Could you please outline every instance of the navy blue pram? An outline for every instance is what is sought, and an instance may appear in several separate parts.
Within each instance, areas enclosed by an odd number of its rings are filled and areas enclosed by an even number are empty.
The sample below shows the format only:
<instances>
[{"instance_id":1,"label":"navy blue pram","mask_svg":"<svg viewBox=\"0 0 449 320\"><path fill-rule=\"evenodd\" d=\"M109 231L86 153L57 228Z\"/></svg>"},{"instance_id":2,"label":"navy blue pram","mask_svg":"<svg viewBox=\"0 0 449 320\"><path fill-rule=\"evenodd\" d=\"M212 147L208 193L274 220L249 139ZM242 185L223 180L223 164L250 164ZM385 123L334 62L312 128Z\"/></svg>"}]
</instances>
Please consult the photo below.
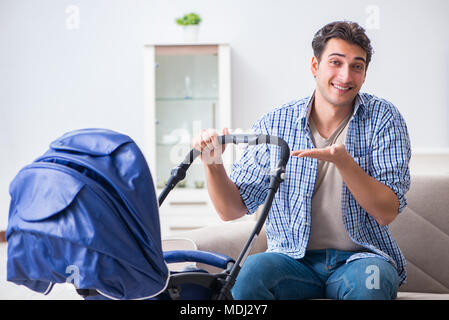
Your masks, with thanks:
<instances>
[{"instance_id":1,"label":"navy blue pram","mask_svg":"<svg viewBox=\"0 0 449 320\"><path fill-rule=\"evenodd\" d=\"M219 137L221 143L243 143L254 144L269 143L281 146L281 156L277 168L271 175L270 191L265 202L264 209L237 261L221 254L201 251L162 251L158 209L172 188L185 177L186 171L200 152L193 149L179 166L173 169L169 181L157 200L150 171L143 155L134 141L126 135L104 129L83 129L67 133L49 145L51 149L19 172L10 185L11 200L6 238L8 243L7 280L44 294L49 293L55 283L73 282L79 294L88 299L231 299L230 290L245 258L261 229L271 206L274 195L284 178L285 167L289 157L289 149L284 141L275 137L260 135L229 135ZM198 269L175 273L170 273L166 264L185 261L201 262L225 269L222 273L212 274Z\"/></svg>"}]
</instances>

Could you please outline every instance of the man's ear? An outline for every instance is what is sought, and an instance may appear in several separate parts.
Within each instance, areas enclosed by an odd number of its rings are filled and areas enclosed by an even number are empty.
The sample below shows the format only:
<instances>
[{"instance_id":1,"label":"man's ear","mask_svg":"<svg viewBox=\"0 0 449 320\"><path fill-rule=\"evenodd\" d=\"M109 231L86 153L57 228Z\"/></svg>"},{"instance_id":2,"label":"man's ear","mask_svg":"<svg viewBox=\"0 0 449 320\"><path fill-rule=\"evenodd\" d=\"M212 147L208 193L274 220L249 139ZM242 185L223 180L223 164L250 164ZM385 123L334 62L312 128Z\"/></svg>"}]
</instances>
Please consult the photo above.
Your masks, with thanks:
<instances>
[{"instance_id":1,"label":"man's ear","mask_svg":"<svg viewBox=\"0 0 449 320\"><path fill-rule=\"evenodd\" d=\"M316 78L319 63L318 58L317 59L314 55L312 58L311 65L311 71L314 77Z\"/></svg>"}]
</instances>

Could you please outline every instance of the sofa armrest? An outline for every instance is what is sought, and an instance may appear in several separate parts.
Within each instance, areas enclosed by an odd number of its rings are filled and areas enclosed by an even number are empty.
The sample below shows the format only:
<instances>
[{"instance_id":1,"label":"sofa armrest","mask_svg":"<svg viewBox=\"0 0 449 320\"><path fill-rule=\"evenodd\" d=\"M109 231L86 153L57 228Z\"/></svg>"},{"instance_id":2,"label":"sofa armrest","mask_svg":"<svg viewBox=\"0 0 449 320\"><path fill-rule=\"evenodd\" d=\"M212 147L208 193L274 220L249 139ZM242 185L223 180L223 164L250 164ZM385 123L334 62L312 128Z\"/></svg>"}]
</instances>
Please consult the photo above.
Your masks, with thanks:
<instances>
[{"instance_id":1,"label":"sofa armrest","mask_svg":"<svg viewBox=\"0 0 449 320\"><path fill-rule=\"evenodd\" d=\"M176 237L191 239L196 245L198 250L210 251L220 253L228 256L236 260L238 257L248 239L255 224L255 221L235 221L189 231L180 234ZM265 229L262 229L257 240L250 253L251 254L265 251L267 249ZM198 264L198 267L209 272L220 272L220 269L203 264Z\"/></svg>"}]
</instances>

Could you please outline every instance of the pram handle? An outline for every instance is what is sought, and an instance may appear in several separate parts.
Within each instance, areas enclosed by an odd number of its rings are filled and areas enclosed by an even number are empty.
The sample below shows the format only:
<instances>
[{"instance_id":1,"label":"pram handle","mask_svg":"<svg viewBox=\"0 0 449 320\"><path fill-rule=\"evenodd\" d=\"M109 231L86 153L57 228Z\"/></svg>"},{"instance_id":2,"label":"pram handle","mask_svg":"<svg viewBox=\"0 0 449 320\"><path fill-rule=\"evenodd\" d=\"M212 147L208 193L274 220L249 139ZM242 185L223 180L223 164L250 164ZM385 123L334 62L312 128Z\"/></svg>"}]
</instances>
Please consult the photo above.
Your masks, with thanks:
<instances>
[{"instance_id":1,"label":"pram handle","mask_svg":"<svg viewBox=\"0 0 449 320\"><path fill-rule=\"evenodd\" d=\"M290 150L286 142L282 139L276 136L267 135L263 134L232 134L228 135L222 135L217 137L219 144L229 144L227 143L239 144L244 143L250 145L268 144L280 146L281 150L280 162L278 163L278 167L285 166L290 156ZM188 164L190 165L201 152L196 149L192 149L186 157L183 162L183 164Z\"/></svg>"},{"instance_id":2,"label":"pram handle","mask_svg":"<svg viewBox=\"0 0 449 320\"><path fill-rule=\"evenodd\" d=\"M287 143L281 138L274 136L262 134L232 134L228 135L224 135L218 136L218 140L219 144L226 144L231 143L236 144L245 143L249 145L269 144L280 146L280 158L277 164L277 169L285 170L286 165L290 156L290 150ZM170 191L175 187L177 183L185 178L186 172L195 159L202 153L194 147L187 155L183 161L176 167L171 170L171 175L158 198L159 207L161 205Z\"/></svg>"}]
</instances>

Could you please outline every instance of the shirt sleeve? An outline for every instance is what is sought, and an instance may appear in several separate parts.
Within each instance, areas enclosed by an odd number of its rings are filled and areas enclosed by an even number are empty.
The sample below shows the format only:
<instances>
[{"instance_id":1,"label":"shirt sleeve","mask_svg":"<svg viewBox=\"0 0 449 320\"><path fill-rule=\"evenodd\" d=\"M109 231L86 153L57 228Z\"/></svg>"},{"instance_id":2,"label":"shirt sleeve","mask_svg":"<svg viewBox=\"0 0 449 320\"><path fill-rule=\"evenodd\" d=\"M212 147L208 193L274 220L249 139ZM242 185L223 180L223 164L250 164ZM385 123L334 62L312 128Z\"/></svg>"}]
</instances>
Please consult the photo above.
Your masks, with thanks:
<instances>
[{"instance_id":1,"label":"shirt sleeve","mask_svg":"<svg viewBox=\"0 0 449 320\"><path fill-rule=\"evenodd\" d=\"M230 178L238 188L242 199L248 210L248 214L253 214L264 201L267 194L269 185L270 163L270 155L269 146L265 144L259 144L261 145L247 146L243 152L242 156L233 164ZM270 134L266 122L267 120L265 115L253 125L252 129L253 133L266 134Z\"/></svg>"},{"instance_id":2,"label":"shirt sleeve","mask_svg":"<svg viewBox=\"0 0 449 320\"><path fill-rule=\"evenodd\" d=\"M372 176L376 179L392 189L398 198L399 204L398 213L401 213L407 204L405 195L410 186L410 180L409 163L411 155L411 149L409 136L405 121L395 107L393 106L384 116L382 121L381 128L374 137L373 151L372 155Z\"/></svg>"}]
</instances>

